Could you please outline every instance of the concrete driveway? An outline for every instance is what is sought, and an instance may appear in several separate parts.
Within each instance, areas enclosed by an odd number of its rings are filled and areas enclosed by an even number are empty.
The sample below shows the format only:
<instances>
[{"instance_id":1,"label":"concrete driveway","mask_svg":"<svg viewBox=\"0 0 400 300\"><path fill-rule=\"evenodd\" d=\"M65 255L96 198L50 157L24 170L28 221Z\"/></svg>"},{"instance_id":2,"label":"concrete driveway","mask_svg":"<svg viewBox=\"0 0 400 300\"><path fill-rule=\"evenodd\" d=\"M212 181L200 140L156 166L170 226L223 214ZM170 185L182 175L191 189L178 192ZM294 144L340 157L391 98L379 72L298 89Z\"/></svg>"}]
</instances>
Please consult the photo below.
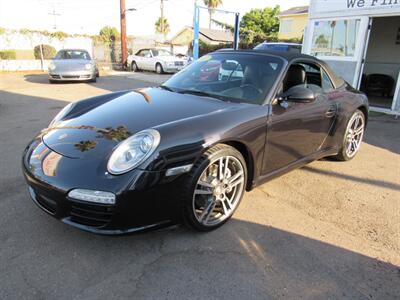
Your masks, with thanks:
<instances>
[{"instance_id":1,"label":"concrete driveway","mask_svg":"<svg viewBox=\"0 0 400 300\"><path fill-rule=\"evenodd\" d=\"M261 299L395 299L400 293L400 121L386 116L371 117L365 141L359 154L353 161L345 163L322 160L263 185L246 195L233 219L217 231L205 234L195 233L180 226L131 236L105 237L82 232L54 220L39 209L30 201L20 168L22 151L31 138L50 122L52 118L67 102L112 91L153 85L163 80L157 77L154 81L151 74L119 74L101 77L96 84L48 84L45 74L1 74L0 80L0 299Z\"/></svg>"}]
</instances>

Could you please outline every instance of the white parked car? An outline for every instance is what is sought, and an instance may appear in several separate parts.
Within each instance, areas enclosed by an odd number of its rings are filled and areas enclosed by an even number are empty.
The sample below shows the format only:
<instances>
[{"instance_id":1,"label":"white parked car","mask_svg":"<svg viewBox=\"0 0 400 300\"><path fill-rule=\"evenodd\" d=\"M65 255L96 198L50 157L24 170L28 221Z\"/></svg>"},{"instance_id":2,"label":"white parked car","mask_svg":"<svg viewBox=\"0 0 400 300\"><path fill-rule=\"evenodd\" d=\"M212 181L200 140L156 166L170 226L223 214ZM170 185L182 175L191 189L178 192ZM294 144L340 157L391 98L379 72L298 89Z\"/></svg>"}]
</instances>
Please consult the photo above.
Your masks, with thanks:
<instances>
[{"instance_id":1,"label":"white parked car","mask_svg":"<svg viewBox=\"0 0 400 300\"><path fill-rule=\"evenodd\" d=\"M140 50L134 55L130 55L127 60L128 64L131 68L132 71L136 72L142 70L154 71L160 74L167 72L170 73L174 73L179 71L185 67L187 63L187 60L178 57L174 55L170 52L164 49L159 49L153 48L151 49L144 49Z\"/></svg>"}]
</instances>

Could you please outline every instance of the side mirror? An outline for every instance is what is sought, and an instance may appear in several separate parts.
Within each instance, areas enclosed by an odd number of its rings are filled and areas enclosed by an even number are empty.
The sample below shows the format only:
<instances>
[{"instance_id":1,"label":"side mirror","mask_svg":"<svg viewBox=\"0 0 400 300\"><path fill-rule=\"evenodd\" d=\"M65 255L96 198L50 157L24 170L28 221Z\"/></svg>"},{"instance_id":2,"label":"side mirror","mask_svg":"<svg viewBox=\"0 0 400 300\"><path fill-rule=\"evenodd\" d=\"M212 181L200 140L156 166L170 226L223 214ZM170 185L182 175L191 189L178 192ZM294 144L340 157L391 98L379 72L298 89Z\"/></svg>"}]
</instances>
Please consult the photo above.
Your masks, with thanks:
<instances>
[{"instance_id":1,"label":"side mirror","mask_svg":"<svg viewBox=\"0 0 400 300\"><path fill-rule=\"evenodd\" d=\"M316 97L314 92L310 89L304 86L300 85L296 86L293 86L279 97L280 100L285 101L291 102L306 103L312 102L314 101Z\"/></svg>"}]
</instances>

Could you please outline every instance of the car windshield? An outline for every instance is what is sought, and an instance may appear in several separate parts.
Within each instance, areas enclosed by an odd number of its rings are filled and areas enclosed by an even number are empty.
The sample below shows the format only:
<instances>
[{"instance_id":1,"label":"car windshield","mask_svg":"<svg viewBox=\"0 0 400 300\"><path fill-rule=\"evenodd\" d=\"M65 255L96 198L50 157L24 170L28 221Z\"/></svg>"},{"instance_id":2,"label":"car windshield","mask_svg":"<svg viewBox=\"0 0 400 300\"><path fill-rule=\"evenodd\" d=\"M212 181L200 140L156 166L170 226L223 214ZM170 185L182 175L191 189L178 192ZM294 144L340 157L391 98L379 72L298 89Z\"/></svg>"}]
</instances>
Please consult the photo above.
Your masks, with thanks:
<instances>
[{"instance_id":1,"label":"car windshield","mask_svg":"<svg viewBox=\"0 0 400 300\"><path fill-rule=\"evenodd\" d=\"M81 50L62 50L58 52L55 58L56 59L76 59L89 60L91 59L89 54L87 51Z\"/></svg>"},{"instance_id":2,"label":"car windshield","mask_svg":"<svg viewBox=\"0 0 400 300\"><path fill-rule=\"evenodd\" d=\"M154 49L152 50L153 56L172 56L172 53L166 50L160 49Z\"/></svg>"},{"instance_id":3,"label":"car windshield","mask_svg":"<svg viewBox=\"0 0 400 300\"><path fill-rule=\"evenodd\" d=\"M172 77L160 87L180 93L190 93L202 96L213 97L225 101L241 102L255 104L262 104L281 71L284 64L284 60L278 57L262 54L228 53L216 53L205 55Z\"/></svg>"}]
</instances>

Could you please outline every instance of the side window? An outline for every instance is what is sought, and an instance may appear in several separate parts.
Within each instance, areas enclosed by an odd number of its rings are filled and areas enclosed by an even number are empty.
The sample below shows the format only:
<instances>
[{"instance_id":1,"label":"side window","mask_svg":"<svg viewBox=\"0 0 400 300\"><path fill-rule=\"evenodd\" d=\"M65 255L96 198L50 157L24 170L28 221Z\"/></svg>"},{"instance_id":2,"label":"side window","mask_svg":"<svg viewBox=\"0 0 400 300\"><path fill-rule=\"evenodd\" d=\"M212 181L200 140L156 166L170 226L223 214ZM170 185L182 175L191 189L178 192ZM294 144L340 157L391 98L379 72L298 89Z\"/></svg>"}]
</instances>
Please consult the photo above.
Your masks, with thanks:
<instances>
[{"instance_id":1,"label":"side window","mask_svg":"<svg viewBox=\"0 0 400 300\"><path fill-rule=\"evenodd\" d=\"M319 94L326 92L334 91L334 87L330 78L328 74L318 65L313 63L305 62L299 62L292 65L289 70L285 78L284 83L284 91L296 85L301 85L305 86L314 91L314 93Z\"/></svg>"},{"instance_id":2,"label":"side window","mask_svg":"<svg viewBox=\"0 0 400 300\"><path fill-rule=\"evenodd\" d=\"M306 72L306 86L312 90L317 94L319 94L323 92L322 88L321 75L321 70L319 66L311 63L303 63L305 64L300 64L305 67L304 68Z\"/></svg>"},{"instance_id":3,"label":"side window","mask_svg":"<svg viewBox=\"0 0 400 300\"><path fill-rule=\"evenodd\" d=\"M335 89L327 73L323 70L321 70L322 76L322 88L324 91L325 92L329 92Z\"/></svg>"}]
</instances>

